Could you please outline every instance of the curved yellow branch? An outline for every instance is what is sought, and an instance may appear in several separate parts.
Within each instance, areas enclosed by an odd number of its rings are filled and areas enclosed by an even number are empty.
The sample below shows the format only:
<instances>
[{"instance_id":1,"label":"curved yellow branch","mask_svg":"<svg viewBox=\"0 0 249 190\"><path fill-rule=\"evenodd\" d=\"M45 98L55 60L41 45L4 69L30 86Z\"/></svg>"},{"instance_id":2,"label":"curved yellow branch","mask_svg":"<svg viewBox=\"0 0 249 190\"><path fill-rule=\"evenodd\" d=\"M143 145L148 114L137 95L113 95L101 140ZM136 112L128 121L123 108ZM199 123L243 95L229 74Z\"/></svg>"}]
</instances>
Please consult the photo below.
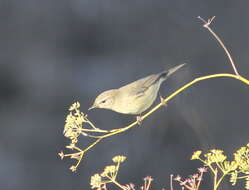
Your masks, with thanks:
<instances>
[{"instance_id":1,"label":"curved yellow branch","mask_svg":"<svg viewBox=\"0 0 249 190\"><path fill-rule=\"evenodd\" d=\"M171 100L179 94L191 86L201 81L213 78L222 78L220 77L233 78L239 80L249 86L249 80L241 76L236 75L227 73L220 73L218 74L214 74L201 77L197 78L190 82L186 84L164 99L163 102L160 103L153 108L148 112L141 117L143 119L147 118L149 116L161 107L165 105L165 103L169 102ZM101 136L104 138L120 133L125 131L129 129L138 124L138 122L136 121L126 127L116 129L112 132L108 134Z\"/></svg>"},{"instance_id":2,"label":"curved yellow branch","mask_svg":"<svg viewBox=\"0 0 249 190\"><path fill-rule=\"evenodd\" d=\"M186 84L180 88L164 99L163 98L163 102L160 103L153 108L148 112L142 116L140 117L143 119L147 118L149 116L161 107L174 98L179 94L194 84L204 80L215 78L222 78L220 77L227 78L233 78L241 81L249 86L249 80L241 76L236 75L227 73L220 73L218 74L214 74L201 77L197 78ZM124 132L129 129L137 125L138 123L138 121L136 121L127 126L109 131L111 132L102 136L99 136L99 139L103 139L120 133ZM100 140L97 140L97 143L95 142L93 146L91 146L91 148L97 144ZM91 149L88 146L87 150Z\"/></svg>"},{"instance_id":3,"label":"curved yellow branch","mask_svg":"<svg viewBox=\"0 0 249 190\"><path fill-rule=\"evenodd\" d=\"M163 98L162 102L157 105L148 112L146 113L142 116L141 117L142 120L148 117L157 110L171 100L184 91L188 88L195 84L200 82L201 81L214 78L233 78L238 80L244 83L249 86L249 80L241 76L227 73L220 73L218 74L214 74L196 78L190 82L184 85L180 88L164 99ZM80 154L80 159L79 159L75 168L76 169L79 165L82 160L84 153L91 149L100 142L104 139L109 137L126 131L130 129L138 124L138 121L136 121L127 126L106 132L108 133L103 135L97 136L95 136L93 137L98 139L94 141L94 142L84 149L75 154ZM67 154L63 156L71 156L71 154Z\"/></svg>"}]
</instances>

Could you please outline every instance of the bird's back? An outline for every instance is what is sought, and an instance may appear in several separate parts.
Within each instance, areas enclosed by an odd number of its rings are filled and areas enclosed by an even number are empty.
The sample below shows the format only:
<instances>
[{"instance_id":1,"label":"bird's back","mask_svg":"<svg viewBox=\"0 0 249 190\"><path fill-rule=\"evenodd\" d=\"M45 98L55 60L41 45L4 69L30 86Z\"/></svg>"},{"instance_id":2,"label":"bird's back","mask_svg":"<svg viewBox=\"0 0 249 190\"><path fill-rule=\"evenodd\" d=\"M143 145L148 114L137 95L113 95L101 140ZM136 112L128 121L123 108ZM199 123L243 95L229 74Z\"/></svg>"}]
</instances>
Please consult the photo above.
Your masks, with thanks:
<instances>
[{"instance_id":1,"label":"bird's back","mask_svg":"<svg viewBox=\"0 0 249 190\"><path fill-rule=\"evenodd\" d=\"M138 80L122 87L118 89L119 93L118 94L118 99L123 101L116 102L116 106L114 102L114 109L119 112L121 113L130 114L139 114L143 112L151 106L155 100L157 96L160 85L162 81L159 76L163 73L158 73L160 74L154 74Z\"/></svg>"},{"instance_id":2,"label":"bird's back","mask_svg":"<svg viewBox=\"0 0 249 190\"><path fill-rule=\"evenodd\" d=\"M140 114L146 110L152 105L156 98L160 87L161 83L165 80L173 73L180 68L186 64L181 64L170 69L157 74L153 74L141 79L137 80L118 89L117 90L117 94L116 94L114 102L111 108L114 111L126 114Z\"/></svg>"},{"instance_id":3,"label":"bird's back","mask_svg":"<svg viewBox=\"0 0 249 190\"><path fill-rule=\"evenodd\" d=\"M120 90L130 92L128 93L134 96L140 96L140 94L144 93L150 87L157 82L161 82L166 79L161 80L164 75L167 71L164 72L156 74L153 74L143 78L135 81L124 86L118 89ZM159 81L160 80L162 81Z\"/></svg>"}]
</instances>

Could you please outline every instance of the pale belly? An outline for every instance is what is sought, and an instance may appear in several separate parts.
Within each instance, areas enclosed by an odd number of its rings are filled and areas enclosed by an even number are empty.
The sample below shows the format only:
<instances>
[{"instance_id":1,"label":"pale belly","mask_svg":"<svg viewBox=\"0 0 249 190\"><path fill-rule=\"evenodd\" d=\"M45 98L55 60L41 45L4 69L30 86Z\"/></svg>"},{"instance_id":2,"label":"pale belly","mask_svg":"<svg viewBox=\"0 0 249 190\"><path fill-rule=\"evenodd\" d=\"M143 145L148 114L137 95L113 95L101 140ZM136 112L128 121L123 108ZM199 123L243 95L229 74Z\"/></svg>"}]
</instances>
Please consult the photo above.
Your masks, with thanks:
<instances>
[{"instance_id":1,"label":"pale belly","mask_svg":"<svg viewBox=\"0 0 249 190\"><path fill-rule=\"evenodd\" d=\"M137 96L128 96L122 97L122 101L116 102L114 107L113 108L114 111L121 113L128 114L132 114L136 115L140 114L145 111L152 105L156 98L158 93L159 87L159 85L154 85L147 89L141 96L135 97Z\"/></svg>"}]
</instances>

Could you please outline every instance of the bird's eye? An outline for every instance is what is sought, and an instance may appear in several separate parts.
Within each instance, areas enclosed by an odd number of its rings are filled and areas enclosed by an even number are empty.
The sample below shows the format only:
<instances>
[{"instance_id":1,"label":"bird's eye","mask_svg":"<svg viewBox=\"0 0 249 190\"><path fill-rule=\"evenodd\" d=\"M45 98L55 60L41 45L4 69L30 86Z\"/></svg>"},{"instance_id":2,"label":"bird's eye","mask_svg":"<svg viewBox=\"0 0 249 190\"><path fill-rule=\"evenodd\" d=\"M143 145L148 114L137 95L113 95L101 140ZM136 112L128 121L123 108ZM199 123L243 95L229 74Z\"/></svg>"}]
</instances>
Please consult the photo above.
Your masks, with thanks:
<instances>
[{"instance_id":1,"label":"bird's eye","mask_svg":"<svg viewBox=\"0 0 249 190\"><path fill-rule=\"evenodd\" d=\"M106 100L104 100L100 103L106 103Z\"/></svg>"}]
</instances>

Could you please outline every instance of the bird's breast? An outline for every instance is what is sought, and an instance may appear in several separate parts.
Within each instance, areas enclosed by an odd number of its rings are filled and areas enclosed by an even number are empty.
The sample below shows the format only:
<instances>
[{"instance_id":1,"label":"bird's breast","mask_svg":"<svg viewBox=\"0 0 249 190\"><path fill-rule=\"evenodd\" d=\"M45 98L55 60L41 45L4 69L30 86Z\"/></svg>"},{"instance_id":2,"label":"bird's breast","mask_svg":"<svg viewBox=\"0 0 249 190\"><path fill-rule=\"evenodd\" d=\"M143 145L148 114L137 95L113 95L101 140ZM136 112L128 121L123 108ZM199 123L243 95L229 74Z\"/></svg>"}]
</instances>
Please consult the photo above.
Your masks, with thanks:
<instances>
[{"instance_id":1,"label":"bird's breast","mask_svg":"<svg viewBox=\"0 0 249 190\"><path fill-rule=\"evenodd\" d=\"M136 94L132 94L132 95L127 91L126 93L125 91L120 93L116 99L112 108L114 111L125 114L132 114L136 115L140 114L146 110L152 105L155 100L157 96L160 85L161 84L154 84L142 93L137 95Z\"/></svg>"}]
</instances>

